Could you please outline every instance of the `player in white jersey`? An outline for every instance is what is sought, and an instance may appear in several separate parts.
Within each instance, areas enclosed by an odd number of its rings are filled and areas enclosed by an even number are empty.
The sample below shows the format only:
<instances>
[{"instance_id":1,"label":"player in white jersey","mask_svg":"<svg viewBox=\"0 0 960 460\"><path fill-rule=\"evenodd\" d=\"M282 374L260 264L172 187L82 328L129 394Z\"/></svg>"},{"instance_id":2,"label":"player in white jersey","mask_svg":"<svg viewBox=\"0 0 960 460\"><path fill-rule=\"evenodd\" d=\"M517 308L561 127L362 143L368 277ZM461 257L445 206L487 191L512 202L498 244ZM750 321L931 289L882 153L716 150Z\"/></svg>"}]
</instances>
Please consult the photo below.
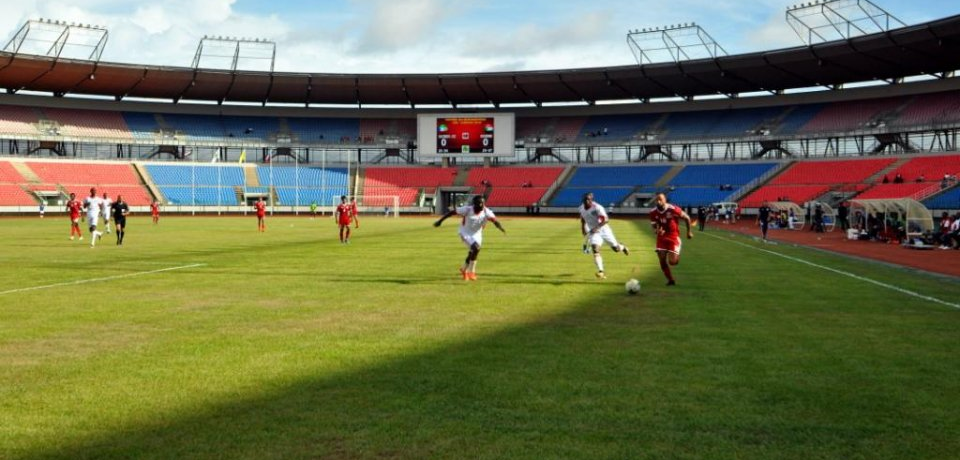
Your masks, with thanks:
<instances>
[{"instance_id":1,"label":"player in white jersey","mask_svg":"<svg viewBox=\"0 0 960 460\"><path fill-rule=\"evenodd\" d=\"M91 248L95 246L97 240L102 236L101 232L97 231L97 226L98 220L102 212L102 200L96 194L96 188L90 188L90 196L84 199L83 206L87 213L87 218L89 229L91 233Z\"/></svg>"},{"instance_id":2,"label":"player in white jersey","mask_svg":"<svg viewBox=\"0 0 960 460\"><path fill-rule=\"evenodd\" d=\"M482 196L478 195L473 198L472 205L463 206L450 211L433 224L438 228L445 219L454 215L462 216L459 232L460 238L469 249L464 263L460 270L463 280L477 281L476 262L482 243L482 232L487 222L493 223L501 232L506 233L501 224L497 219L493 211L486 207Z\"/></svg>"},{"instance_id":3,"label":"player in white jersey","mask_svg":"<svg viewBox=\"0 0 960 460\"><path fill-rule=\"evenodd\" d=\"M103 193L101 202L102 210L101 214L103 218L105 230L105 233L110 234L110 227L111 209L113 202L108 196L107 192Z\"/></svg>"},{"instance_id":4,"label":"player in white jersey","mask_svg":"<svg viewBox=\"0 0 960 460\"><path fill-rule=\"evenodd\" d=\"M582 204L579 208L581 229L586 244L591 248L597 270L596 277L601 280L606 278L603 261L600 250L605 241L614 252L622 252L629 256L629 249L618 242L612 230L608 224L609 217L604 207L593 201L593 194L588 192L583 195Z\"/></svg>"}]
</instances>

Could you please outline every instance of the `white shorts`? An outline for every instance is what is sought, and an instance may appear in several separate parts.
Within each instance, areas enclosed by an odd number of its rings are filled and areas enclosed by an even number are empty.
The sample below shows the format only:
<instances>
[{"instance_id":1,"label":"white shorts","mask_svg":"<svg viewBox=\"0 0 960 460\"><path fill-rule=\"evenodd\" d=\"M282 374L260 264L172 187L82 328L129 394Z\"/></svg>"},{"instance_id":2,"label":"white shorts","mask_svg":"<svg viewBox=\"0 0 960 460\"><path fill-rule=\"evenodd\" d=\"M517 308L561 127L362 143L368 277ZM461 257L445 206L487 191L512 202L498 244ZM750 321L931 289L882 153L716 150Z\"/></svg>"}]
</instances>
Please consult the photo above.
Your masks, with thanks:
<instances>
[{"instance_id":1,"label":"white shorts","mask_svg":"<svg viewBox=\"0 0 960 460\"><path fill-rule=\"evenodd\" d=\"M482 231L472 234L468 234L460 233L459 235L463 243L470 249L475 243L478 247L482 247Z\"/></svg>"},{"instance_id":2,"label":"white shorts","mask_svg":"<svg viewBox=\"0 0 960 460\"><path fill-rule=\"evenodd\" d=\"M92 215L88 214L87 217L87 222L89 227L96 227L98 223L99 215Z\"/></svg>"},{"instance_id":3,"label":"white shorts","mask_svg":"<svg viewBox=\"0 0 960 460\"><path fill-rule=\"evenodd\" d=\"M600 246L605 242L612 248L619 248L619 244L611 228L607 225L605 225L596 232L588 236L588 244L592 246Z\"/></svg>"},{"instance_id":4,"label":"white shorts","mask_svg":"<svg viewBox=\"0 0 960 460\"><path fill-rule=\"evenodd\" d=\"M110 217L109 215L103 215L102 217L103 221L105 224L109 223Z\"/></svg>"}]
</instances>

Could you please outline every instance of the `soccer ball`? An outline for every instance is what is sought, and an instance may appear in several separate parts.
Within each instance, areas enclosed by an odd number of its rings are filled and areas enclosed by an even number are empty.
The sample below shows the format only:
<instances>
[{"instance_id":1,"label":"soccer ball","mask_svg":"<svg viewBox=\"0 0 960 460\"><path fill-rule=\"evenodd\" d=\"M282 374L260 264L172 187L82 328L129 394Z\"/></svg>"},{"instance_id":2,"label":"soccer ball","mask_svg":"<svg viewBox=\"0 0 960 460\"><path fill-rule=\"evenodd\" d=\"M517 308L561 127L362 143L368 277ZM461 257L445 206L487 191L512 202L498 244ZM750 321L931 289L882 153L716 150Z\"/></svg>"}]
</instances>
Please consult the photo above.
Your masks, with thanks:
<instances>
[{"instance_id":1,"label":"soccer ball","mask_svg":"<svg viewBox=\"0 0 960 460\"><path fill-rule=\"evenodd\" d=\"M639 293L641 289L641 283L636 279L631 279L625 283L625 289L627 293L631 295L635 295Z\"/></svg>"}]
</instances>

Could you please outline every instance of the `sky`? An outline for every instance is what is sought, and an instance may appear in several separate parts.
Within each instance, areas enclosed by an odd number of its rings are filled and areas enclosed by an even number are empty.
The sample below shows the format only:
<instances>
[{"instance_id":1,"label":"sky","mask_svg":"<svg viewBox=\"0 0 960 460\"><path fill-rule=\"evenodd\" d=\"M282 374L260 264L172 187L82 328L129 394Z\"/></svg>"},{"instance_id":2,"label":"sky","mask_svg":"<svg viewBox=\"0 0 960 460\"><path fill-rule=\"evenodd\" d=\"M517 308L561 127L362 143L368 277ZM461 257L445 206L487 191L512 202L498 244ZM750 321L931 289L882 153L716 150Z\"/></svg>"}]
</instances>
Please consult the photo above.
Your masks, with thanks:
<instances>
[{"instance_id":1,"label":"sky","mask_svg":"<svg viewBox=\"0 0 960 460\"><path fill-rule=\"evenodd\" d=\"M342 73L442 73L532 70L624 65L637 63L626 42L627 30L694 22L703 27L729 54L795 46L803 44L784 19L786 8L798 2L775 0L495 0L163 0L80 0L58 1L21 0L5 3L0 25L5 45L26 20L44 18L105 26L110 34L101 61L190 67L199 41L204 35L264 38L277 42L275 70L289 72ZM953 0L873 0L908 25L960 14L960 2ZM266 70L264 50L250 49L249 53L258 58L241 61L241 69ZM225 58L205 58L204 67L227 66ZM64 50L75 57L87 53L89 48L78 46ZM44 42L37 41L23 46L40 49ZM208 53L215 54L220 50L207 46ZM41 39L51 32L35 32Z\"/></svg>"}]
</instances>

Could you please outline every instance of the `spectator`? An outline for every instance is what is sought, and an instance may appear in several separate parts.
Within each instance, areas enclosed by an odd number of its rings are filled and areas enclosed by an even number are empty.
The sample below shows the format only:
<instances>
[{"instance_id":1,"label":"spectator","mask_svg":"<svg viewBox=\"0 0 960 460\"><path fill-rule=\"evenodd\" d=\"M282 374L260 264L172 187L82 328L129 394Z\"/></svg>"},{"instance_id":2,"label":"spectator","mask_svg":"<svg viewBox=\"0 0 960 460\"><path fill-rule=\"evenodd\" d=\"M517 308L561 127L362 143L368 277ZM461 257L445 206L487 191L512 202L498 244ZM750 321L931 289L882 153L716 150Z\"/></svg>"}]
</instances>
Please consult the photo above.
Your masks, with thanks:
<instances>
[{"instance_id":1,"label":"spectator","mask_svg":"<svg viewBox=\"0 0 960 460\"><path fill-rule=\"evenodd\" d=\"M958 212L953 216L950 228L950 232L946 238L948 249L951 248L955 250L960 249L960 212Z\"/></svg>"},{"instance_id":2,"label":"spectator","mask_svg":"<svg viewBox=\"0 0 960 460\"><path fill-rule=\"evenodd\" d=\"M893 181L893 183L898 184L904 183L904 179L901 174L897 173Z\"/></svg>"},{"instance_id":3,"label":"spectator","mask_svg":"<svg viewBox=\"0 0 960 460\"><path fill-rule=\"evenodd\" d=\"M890 181L887 175L884 175L882 179L882 183L885 184L890 183Z\"/></svg>"},{"instance_id":4,"label":"spectator","mask_svg":"<svg viewBox=\"0 0 960 460\"><path fill-rule=\"evenodd\" d=\"M916 178L915 182L920 183L925 182L925 178L923 174L921 174Z\"/></svg>"},{"instance_id":5,"label":"spectator","mask_svg":"<svg viewBox=\"0 0 960 460\"><path fill-rule=\"evenodd\" d=\"M948 212L944 211L941 216L939 223L939 231L934 236L934 240L939 243L940 249L950 249L950 244L949 237L952 220Z\"/></svg>"}]
</instances>

